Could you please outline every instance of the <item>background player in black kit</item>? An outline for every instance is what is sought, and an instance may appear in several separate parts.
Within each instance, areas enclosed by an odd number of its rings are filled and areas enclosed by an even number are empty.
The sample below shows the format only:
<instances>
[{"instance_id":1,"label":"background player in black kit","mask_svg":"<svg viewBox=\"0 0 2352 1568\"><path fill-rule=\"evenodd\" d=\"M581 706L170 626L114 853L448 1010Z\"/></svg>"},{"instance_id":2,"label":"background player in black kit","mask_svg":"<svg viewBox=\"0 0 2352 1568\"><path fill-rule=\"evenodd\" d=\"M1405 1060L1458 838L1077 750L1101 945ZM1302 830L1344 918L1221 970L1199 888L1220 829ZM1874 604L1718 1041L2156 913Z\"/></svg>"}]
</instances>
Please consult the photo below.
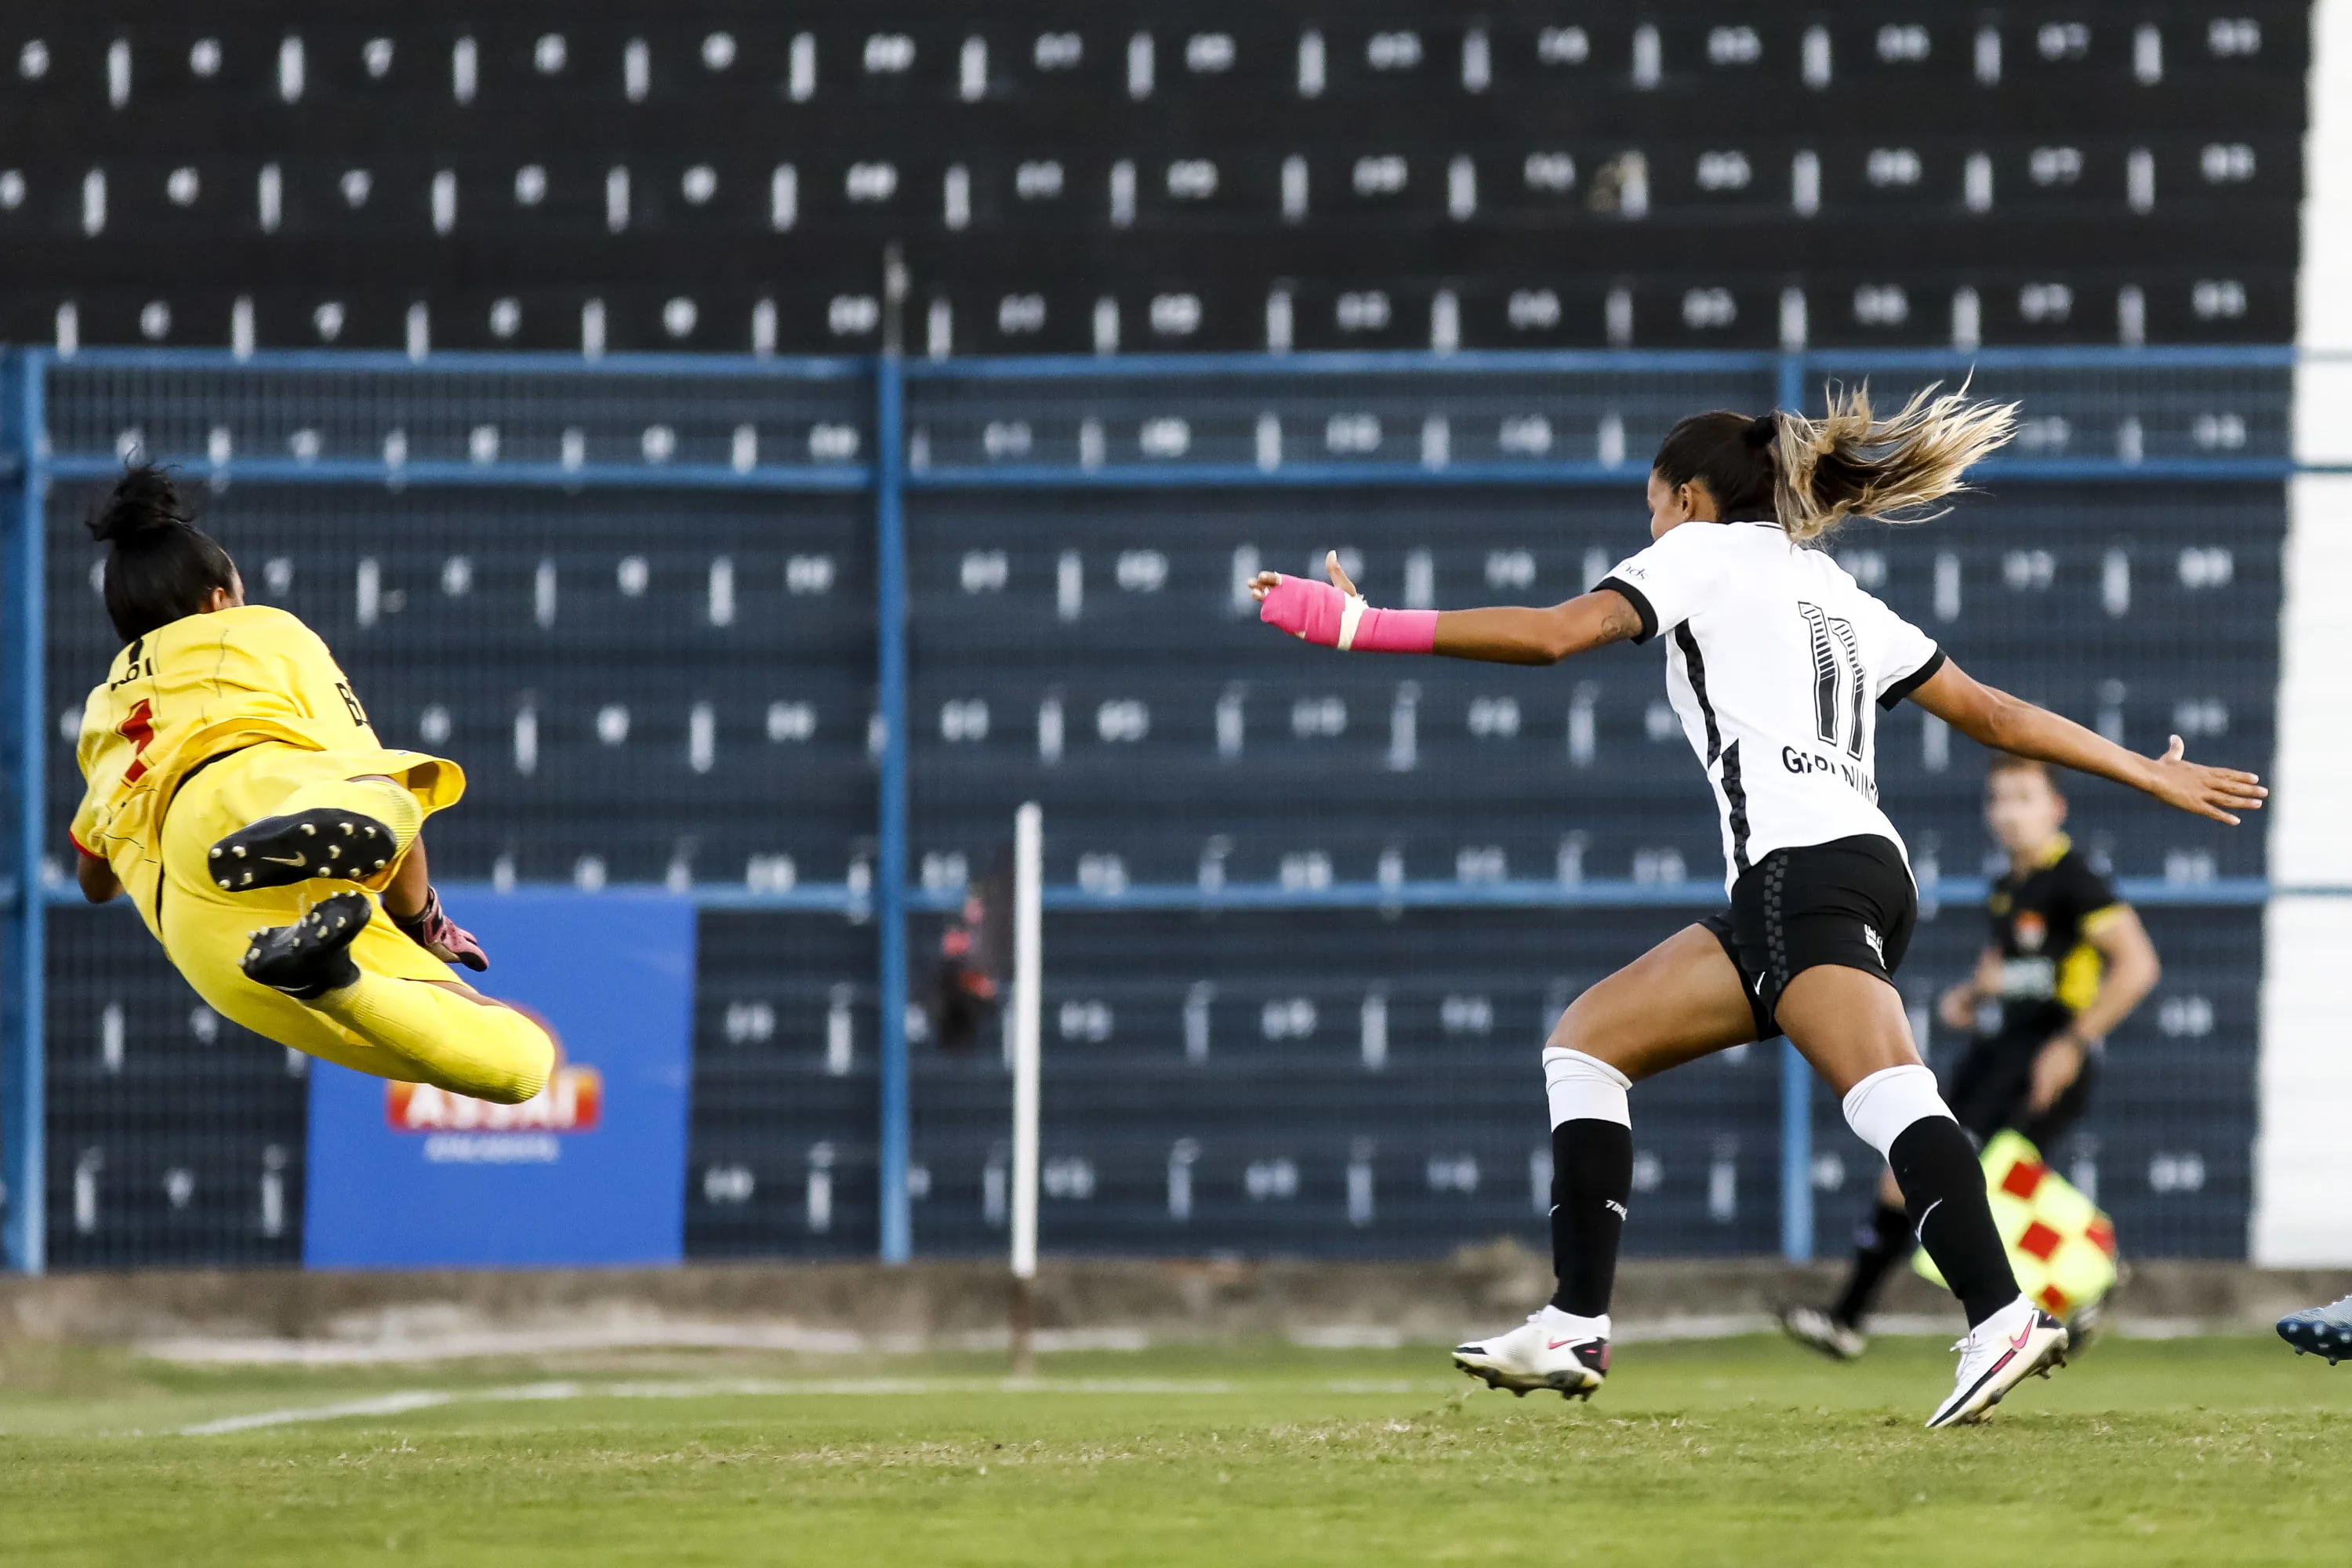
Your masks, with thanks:
<instances>
[{"instance_id":1,"label":"background player in black kit","mask_svg":"<svg viewBox=\"0 0 2352 1568\"><path fill-rule=\"evenodd\" d=\"M2001 753L1991 762L1987 779L1986 823L2010 860L1990 893L1990 939L1969 979L1944 993L1940 1018L1951 1029L1972 1032L1986 1004L1999 1004L1995 1032L1977 1037L1946 1080L1946 1099L1958 1123L1980 1144L2006 1128L2022 1132L2047 1158L2084 1113L2100 1066L2101 1041L2147 996L2161 974L2158 958L2137 916L2063 831L2068 805L2045 763ZM1861 1232L1844 1290L1830 1310L1799 1307L1782 1314L1790 1337L1838 1359L1853 1359L1867 1347L1863 1327L1887 1271L1910 1255L1916 1239L1892 1176L1882 1178L1877 1209Z\"/></svg>"}]
</instances>

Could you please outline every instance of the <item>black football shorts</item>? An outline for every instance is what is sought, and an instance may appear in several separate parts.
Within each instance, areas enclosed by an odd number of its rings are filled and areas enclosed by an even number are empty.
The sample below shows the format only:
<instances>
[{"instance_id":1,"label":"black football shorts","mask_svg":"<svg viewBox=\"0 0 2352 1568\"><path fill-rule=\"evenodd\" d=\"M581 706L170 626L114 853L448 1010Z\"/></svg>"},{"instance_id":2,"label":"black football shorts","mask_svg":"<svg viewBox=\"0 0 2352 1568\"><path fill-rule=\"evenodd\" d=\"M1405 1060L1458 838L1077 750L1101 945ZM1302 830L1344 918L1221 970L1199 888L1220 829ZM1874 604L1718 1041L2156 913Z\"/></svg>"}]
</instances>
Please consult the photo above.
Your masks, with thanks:
<instances>
[{"instance_id":1,"label":"black football shorts","mask_svg":"<svg viewBox=\"0 0 2352 1568\"><path fill-rule=\"evenodd\" d=\"M1957 1121L1980 1146L2003 1129L2017 1129L2048 1158L2054 1157L2056 1147L2084 1115L2101 1067L2097 1057L2086 1058L2075 1079L2048 1108L2037 1113L2030 1110L2033 1062L2051 1036L2038 1032L2007 1033L1975 1040L1948 1074L1941 1075L1944 1096Z\"/></svg>"},{"instance_id":2,"label":"black football shorts","mask_svg":"<svg viewBox=\"0 0 2352 1568\"><path fill-rule=\"evenodd\" d=\"M1735 882L1729 908L1700 922L1717 937L1740 974L1761 1040L1780 1033L1775 1016L1781 994L1797 974L1820 964L1856 968L1890 981L1905 957L1916 921L1916 890L1907 866L1895 843L1876 835L1859 835L1822 844L1774 849Z\"/></svg>"}]
</instances>

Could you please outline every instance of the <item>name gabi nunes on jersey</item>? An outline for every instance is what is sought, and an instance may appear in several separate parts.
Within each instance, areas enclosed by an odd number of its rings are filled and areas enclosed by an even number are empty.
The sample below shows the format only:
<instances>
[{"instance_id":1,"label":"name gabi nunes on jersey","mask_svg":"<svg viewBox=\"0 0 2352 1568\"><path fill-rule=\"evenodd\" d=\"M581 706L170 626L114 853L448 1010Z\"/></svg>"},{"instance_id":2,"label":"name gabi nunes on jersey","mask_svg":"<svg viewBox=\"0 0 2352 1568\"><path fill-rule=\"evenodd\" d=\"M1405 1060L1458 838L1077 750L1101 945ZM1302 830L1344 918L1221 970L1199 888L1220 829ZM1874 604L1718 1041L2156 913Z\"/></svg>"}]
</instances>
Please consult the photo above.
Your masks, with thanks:
<instances>
[{"instance_id":1,"label":"name gabi nunes on jersey","mask_svg":"<svg viewBox=\"0 0 2352 1568\"><path fill-rule=\"evenodd\" d=\"M1792 746L1783 746L1782 760L1788 773L1801 776L1826 773L1841 778L1850 787L1874 805L1877 804L1878 793L1874 779L1857 763L1838 761L1819 753L1806 753Z\"/></svg>"}]
</instances>

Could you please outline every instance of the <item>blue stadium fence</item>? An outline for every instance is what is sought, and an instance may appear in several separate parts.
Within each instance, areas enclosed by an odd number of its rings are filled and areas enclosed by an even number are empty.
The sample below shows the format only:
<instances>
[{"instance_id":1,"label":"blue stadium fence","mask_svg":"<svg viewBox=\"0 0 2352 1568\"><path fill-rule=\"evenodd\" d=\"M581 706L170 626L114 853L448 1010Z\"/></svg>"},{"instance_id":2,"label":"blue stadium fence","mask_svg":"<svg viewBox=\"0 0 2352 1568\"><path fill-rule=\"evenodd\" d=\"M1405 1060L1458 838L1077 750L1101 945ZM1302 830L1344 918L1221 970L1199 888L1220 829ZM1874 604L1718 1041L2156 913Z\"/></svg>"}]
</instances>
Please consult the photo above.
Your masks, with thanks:
<instances>
[{"instance_id":1,"label":"blue stadium fence","mask_svg":"<svg viewBox=\"0 0 2352 1568\"><path fill-rule=\"evenodd\" d=\"M701 879L668 888L709 910L870 915L876 934L878 1039L877 1247L887 1262L909 1258L909 919L955 908L957 889L915 880L909 866L908 500L936 492L1048 498L1104 491L1221 497L1400 489L1492 495L1632 487L1658 420L1691 407L1698 388L1725 385L1795 407L1826 377L1959 380L2027 399L2028 438L1984 473L1997 486L2282 486L2291 476L2291 351L2266 347L2037 351L1375 354L908 361L460 355L107 350L12 352L0 369L0 446L6 453L0 682L0 1144L8 1267L38 1272L46 1235L44 908L78 901L52 838L45 508L53 484L102 481L136 451L224 487L339 487L346 490L852 495L867 510L876 627L871 875L763 887ZM1360 879L1055 881L1045 893L1048 911L1075 914L1705 910L1722 899L1703 860L1696 874L1655 878ZM494 405L521 385L625 391L648 424L632 458L564 437L528 456L459 428L402 433L398 445L305 426L260 449L206 433L203 393L273 381L285 395L319 398L330 416L429 381ZM1411 419L1412 387L1483 387L1530 377L1650 396L1654 416L1632 429L1611 415L1571 433L1527 420L1479 447L1440 421ZM725 411L694 408L702 426L660 424L673 395L776 386L858 411L826 442L814 424L806 460L772 461L724 444ZM1780 1066L1779 1246L1792 1260L1814 1254L1815 1093L1802 1062L1784 1045ZM2247 910L2270 897L2262 875L2126 876L2126 895L2148 909ZM1943 875L1929 890L1948 905L1982 898L1980 877ZM60 412L59 377L97 377L72 413ZM114 411L164 410L139 433L106 428ZM1321 451L1297 457L1298 432L1321 421ZM2229 389L2235 412L2211 414L2212 388ZM1190 419L1152 414L1171 399L1195 411ZM1251 410L1286 398L1281 419Z\"/></svg>"}]
</instances>

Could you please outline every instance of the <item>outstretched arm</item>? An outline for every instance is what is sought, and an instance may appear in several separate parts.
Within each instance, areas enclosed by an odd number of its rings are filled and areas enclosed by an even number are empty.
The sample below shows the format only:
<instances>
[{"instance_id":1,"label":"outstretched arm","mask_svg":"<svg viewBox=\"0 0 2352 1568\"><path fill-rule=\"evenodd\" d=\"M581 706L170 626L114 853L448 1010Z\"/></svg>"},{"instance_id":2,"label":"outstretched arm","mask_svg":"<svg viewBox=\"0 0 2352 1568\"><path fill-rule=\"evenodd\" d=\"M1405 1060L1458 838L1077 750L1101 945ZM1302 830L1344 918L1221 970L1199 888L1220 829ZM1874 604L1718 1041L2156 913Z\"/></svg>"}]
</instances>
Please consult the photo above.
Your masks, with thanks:
<instances>
[{"instance_id":1,"label":"outstretched arm","mask_svg":"<svg viewBox=\"0 0 2352 1568\"><path fill-rule=\"evenodd\" d=\"M1270 572L1259 574L1251 585L1265 621L1321 646L1371 651L1428 652L1460 658L1522 665L1550 665L1578 653L1640 636L1641 620L1630 603L1613 589L1601 589L1549 607L1498 607L1444 612L1375 610L1365 605L1332 552L1326 557L1329 586Z\"/></svg>"},{"instance_id":2,"label":"outstretched arm","mask_svg":"<svg viewBox=\"0 0 2352 1568\"><path fill-rule=\"evenodd\" d=\"M2173 736L2165 755L2151 759L2128 751L2070 720L1974 680L1948 659L1937 673L1909 695L1911 700L1982 745L2051 763L2129 785L2182 810L2232 825L2240 823L2235 811L2260 809L2268 794L2254 773L2188 763L2180 737Z\"/></svg>"},{"instance_id":3,"label":"outstretched arm","mask_svg":"<svg viewBox=\"0 0 2352 1568\"><path fill-rule=\"evenodd\" d=\"M1433 652L1449 657L1509 664L1550 665L1580 653L1640 636L1641 620L1630 603L1613 589L1602 588L1547 608L1496 607L1442 612L1438 615Z\"/></svg>"}]
</instances>

